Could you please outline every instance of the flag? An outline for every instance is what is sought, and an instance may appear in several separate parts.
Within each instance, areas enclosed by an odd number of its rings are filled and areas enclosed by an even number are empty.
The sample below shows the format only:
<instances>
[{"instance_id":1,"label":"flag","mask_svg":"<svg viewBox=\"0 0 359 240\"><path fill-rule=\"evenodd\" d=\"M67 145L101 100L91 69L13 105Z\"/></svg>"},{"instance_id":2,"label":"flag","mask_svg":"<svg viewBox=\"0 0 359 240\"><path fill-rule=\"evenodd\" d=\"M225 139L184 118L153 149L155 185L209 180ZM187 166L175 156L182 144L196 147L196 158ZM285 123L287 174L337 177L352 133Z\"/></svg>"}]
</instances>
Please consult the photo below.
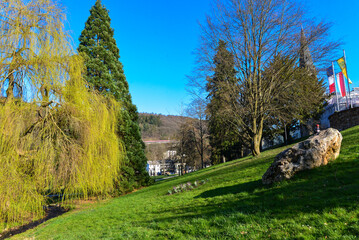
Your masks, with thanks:
<instances>
[{"instance_id":1,"label":"flag","mask_svg":"<svg viewBox=\"0 0 359 240\"><path fill-rule=\"evenodd\" d=\"M337 62L340 67L342 71L342 72L350 84L352 84L352 82L348 77L346 63L344 57L343 57L339 59L338 58Z\"/></svg>"},{"instance_id":2,"label":"flag","mask_svg":"<svg viewBox=\"0 0 359 240\"><path fill-rule=\"evenodd\" d=\"M327 69L327 73L329 85L329 92L331 93L335 92L335 79L333 71L333 67L332 66L328 68Z\"/></svg>"},{"instance_id":3,"label":"flag","mask_svg":"<svg viewBox=\"0 0 359 240\"><path fill-rule=\"evenodd\" d=\"M337 80L338 86L337 84L338 88L339 92L340 92L342 97L345 97L346 95L345 85L344 80L343 74L344 73L340 72L336 74Z\"/></svg>"}]
</instances>

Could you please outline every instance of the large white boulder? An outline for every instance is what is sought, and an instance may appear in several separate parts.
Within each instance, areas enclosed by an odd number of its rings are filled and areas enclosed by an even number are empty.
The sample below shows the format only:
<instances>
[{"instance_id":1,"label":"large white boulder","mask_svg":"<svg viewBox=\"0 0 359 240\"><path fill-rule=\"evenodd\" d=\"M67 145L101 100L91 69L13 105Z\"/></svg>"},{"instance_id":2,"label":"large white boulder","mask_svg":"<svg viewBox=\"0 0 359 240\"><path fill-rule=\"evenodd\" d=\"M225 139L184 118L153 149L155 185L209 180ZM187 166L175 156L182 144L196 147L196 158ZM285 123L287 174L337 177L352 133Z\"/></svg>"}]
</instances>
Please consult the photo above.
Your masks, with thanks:
<instances>
[{"instance_id":1,"label":"large white boulder","mask_svg":"<svg viewBox=\"0 0 359 240\"><path fill-rule=\"evenodd\" d=\"M304 141L294 145L293 147L287 149L276 156L275 160L266 172L262 177L263 184L270 184L281 181L285 179L290 179L297 172L325 165L330 161L336 159L339 155L342 139L342 135L338 130L331 128L324 130Z\"/></svg>"}]
</instances>

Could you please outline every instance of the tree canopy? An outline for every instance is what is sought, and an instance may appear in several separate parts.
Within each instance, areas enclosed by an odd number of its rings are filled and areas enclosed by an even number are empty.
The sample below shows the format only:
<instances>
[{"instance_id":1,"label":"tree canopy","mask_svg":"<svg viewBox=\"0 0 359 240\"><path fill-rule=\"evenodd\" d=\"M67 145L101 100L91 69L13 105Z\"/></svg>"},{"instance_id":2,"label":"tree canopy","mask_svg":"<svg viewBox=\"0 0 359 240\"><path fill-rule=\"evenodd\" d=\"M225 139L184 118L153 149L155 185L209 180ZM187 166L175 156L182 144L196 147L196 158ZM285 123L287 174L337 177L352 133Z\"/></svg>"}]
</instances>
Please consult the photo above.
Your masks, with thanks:
<instances>
[{"instance_id":1,"label":"tree canopy","mask_svg":"<svg viewBox=\"0 0 359 240\"><path fill-rule=\"evenodd\" d=\"M8 98L19 97L25 97L27 93L38 99L48 99L50 95L58 95L57 88L61 86L68 76L68 71L69 63L75 59L70 57L73 54L71 46L68 41L62 41L69 38L63 27L64 16L61 8L50 0L32 1L25 2L20 0L1 1L0 24L1 29L0 42L0 80L1 88L5 91Z\"/></svg>"},{"instance_id":2,"label":"tree canopy","mask_svg":"<svg viewBox=\"0 0 359 240\"><path fill-rule=\"evenodd\" d=\"M236 73L236 87L232 88L233 96L237 96L235 101L231 101L231 111L236 129L244 140L250 142L250 147L253 155L259 155L261 142L263 135L264 123L274 116L280 114L284 107L274 104L274 100L280 98L292 85L293 81L282 81L285 74L290 80L300 67L299 60L300 53L304 46L300 44L302 26L308 37L305 46L310 48L313 56L313 62L319 67L326 61L328 56L332 56L334 50L338 47L338 43L329 41L327 37L331 25L322 22L317 23L307 18L297 2L284 0L224 0L217 2L216 12L209 16L202 32L201 45L198 50L198 69L202 75L212 76L216 66L213 60L216 54L216 47L219 40L227 42L227 48L233 55ZM288 61L279 68L273 68L269 78L266 71L278 56L284 56ZM299 104L300 99L291 99ZM283 72L290 69L290 71L283 74Z\"/></svg>"},{"instance_id":3,"label":"tree canopy","mask_svg":"<svg viewBox=\"0 0 359 240\"><path fill-rule=\"evenodd\" d=\"M128 83L124 74L123 67L119 60L120 56L118 47L114 38L114 31L111 27L111 21L108 10L102 5L100 0L97 0L95 4L90 11L90 15L87 21L79 39L80 43L78 49L80 53L84 54L86 70L85 78L88 82L89 86L104 95L110 95L120 102L122 106L121 117L118 123L118 132L122 139L126 150L126 164L122 167L124 177L122 181L129 181L129 191L133 187L137 187L148 184L149 178L146 168L147 161L144 150L145 146L142 140L138 122L138 114L136 106L132 103L131 94L130 96Z\"/></svg>"},{"instance_id":4,"label":"tree canopy","mask_svg":"<svg viewBox=\"0 0 359 240\"><path fill-rule=\"evenodd\" d=\"M244 146L241 143L241 137L235 127L231 106L233 101L235 102L237 97L237 92L233 91L236 87L237 80L234 59L233 55L227 49L226 43L222 40L219 40L214 59L214 72L213 76L207 78L206 90L208 93L207 99L208 101L206 113L207 111L208 126L210 138L211 152L211 158L213 163L225 162L226 160L232 160L238 158L240 150Z\"/></svg>"},{"instance_id":5,"label":"tree canopy","mask_svg":"<svg viewBox=\"0 0 359 240\"><path fill-rule=\"evenodd\" d=\"M1 93L5 99L0 105L0 182L0 222L20 221L39 218L44 215L44 207L49 195L57 195L63 200L71 198L86 198L90 196L103 196L114 193L120 184L119 177L124 151L116 131L121 105L112 98L106 98L87 88L83 79L83 59L72 51L69 37L64 28L64 15L61 7L50 0L37 0L29 1L12 0L0 2L0 61L1 65L0 72Z\"/></svg>"}]
</instances>

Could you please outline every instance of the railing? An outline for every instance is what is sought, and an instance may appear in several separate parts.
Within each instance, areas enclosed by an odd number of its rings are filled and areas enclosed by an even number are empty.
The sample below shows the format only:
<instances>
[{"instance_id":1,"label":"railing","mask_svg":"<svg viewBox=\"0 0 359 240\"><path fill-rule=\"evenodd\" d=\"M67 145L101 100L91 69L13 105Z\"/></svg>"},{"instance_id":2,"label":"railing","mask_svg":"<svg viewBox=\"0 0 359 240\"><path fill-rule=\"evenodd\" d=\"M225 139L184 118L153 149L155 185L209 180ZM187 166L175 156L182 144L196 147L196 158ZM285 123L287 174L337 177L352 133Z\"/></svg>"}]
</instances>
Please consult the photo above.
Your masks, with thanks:
<instances>
[{"instance_id":1,"label":"railing","mask_svg":"<svg viewBox=\"0 0 359 240\"><path fill-rule=\"evenodd\" d=\"M329 101L328 99L328 103L327 110L331 110L332 112L331 114L335 112L336 111L342 111L348 109L352 107L359 107L359 95L355 94L356 95L352 95L350 99L349 97L338 97L338 100L334 95Z\"/></svg>"}]
</instances>

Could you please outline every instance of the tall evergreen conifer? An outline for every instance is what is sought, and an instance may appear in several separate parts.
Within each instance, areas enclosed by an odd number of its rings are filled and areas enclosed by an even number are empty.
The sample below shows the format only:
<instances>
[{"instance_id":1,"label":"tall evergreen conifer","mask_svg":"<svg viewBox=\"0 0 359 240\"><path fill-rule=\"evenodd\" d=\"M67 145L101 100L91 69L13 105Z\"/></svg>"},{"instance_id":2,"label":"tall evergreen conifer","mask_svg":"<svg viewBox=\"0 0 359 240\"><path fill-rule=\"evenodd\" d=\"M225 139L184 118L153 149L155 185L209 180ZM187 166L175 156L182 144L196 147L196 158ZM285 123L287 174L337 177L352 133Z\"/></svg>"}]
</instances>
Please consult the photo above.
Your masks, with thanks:
<instances>
[{"instance_id":1,"label":"tall evergreen conifer","mask_svg":"<svg viewBox=\"0 0 359 240\"><path fill-rule=\"evenodd\" d=\"M241 145L239 140L238 131L235 129L231 119L233 117L231 109L236 101L236 96L238 93L235 86L237 81L234 59L233 55L227 50L225 41L220 40L216 50L217 52L214 59L215 68L213 77L209 78L206 86L208 94L209 103L207 106L207 111L208 125L210 137L210 144L212 149L211 158L212 163L216 163L237 158L240 154Z\"/></svg>"},{"instance_id":2,"label":"tall evergreen conifer","mask_svg":"<svg viewBox=\"0 0 359 240\"><path fill-rule=\"evenodd\" d=\"M145 145L141 139L141 135L138 123L138 114L136 106L132 102L128 84L124 74L123 67L119 60L120 56L118 47L114 38L114 30L110 27L111 20L109 16L109 11L101 4L101 0L97 0L95 4L90 11L90 15L87 21L79 39L80 43L78 51L85 54L85 66L87 70L85 78L88 82L90 87L92 87L105 95L110 95L114 96L116 100L122 103L123 108L119 122L119 134L123 139L126 150L126 164L122 168L122 177L123 182L122 191L127 191L135 187L146 185L149 181L149 177L146 171L147 160L144 153Z\"/></svg>"}]
</instances>

